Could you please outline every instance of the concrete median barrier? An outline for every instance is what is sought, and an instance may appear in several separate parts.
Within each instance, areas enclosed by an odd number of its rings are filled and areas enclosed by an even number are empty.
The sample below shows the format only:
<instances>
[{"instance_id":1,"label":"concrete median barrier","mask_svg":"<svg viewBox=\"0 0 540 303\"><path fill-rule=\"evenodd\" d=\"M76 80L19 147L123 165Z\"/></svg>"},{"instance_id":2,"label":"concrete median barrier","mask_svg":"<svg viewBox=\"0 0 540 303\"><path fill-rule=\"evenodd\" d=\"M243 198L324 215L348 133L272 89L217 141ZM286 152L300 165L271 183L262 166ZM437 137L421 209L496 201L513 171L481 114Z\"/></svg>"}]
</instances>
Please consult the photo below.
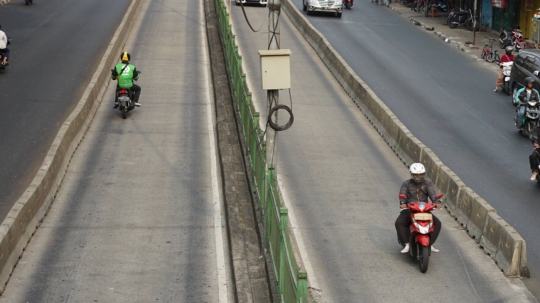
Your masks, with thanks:
<instances>
[{"instance_id":1,"label":"concrete median barrier","mask_svg":"<svg viewBox=\"0 0 540 303\"><path fill-rule=\"evenodd\" d=\"M135 20L135 15L143 0L133 0L117 30L89 84L74 110L62 125L51 146L38 172L27 189L12 208L0 226L0 293L3 293L6 284L25 247L49 209L63 178L70 160L79 143L88 128L99 105L100 97L106 89L105 84L110 76L110 67L114 65L116 59Z\"/></svg>"},{"instance_id":2,"label":"concrete median barrier","mask_svg":"<svg viewBox=\"0 0 540 303\"><path fill-rule=\"evenodd\" d=\"M429 148L425 147L421 155L420 162L421 163L425 166L426 170L426 177L430 179L431 179L434 184L437 184L437 179L439 175L439 168L444 165L443 164L440 160ZM440 189L437 189L438 192L441 192Z\"/></svg>"},{"instance_id":3,"label":"concrete median barrier","mask_svg":"<svg viewBox=\"0 0 540 303\"><path fill-rule=\"evenodd\" d=\"M516 276L529 277L530 275L527 266L525 241L517 232L514 228L513 228L497 214L494 212L488 212L486 219L486 224L480 240L480 245L495 261L501 270L508 276Z\"/></svg>"},{"instance_id":4,"label":"concrete median barrier","mask_svg":"<svg viewBox=\"0 0 540 303\"><path fill-rule=\"evenodd\" d=\"M499 266L507 276L516 276L529 277L530 275L526 265L526 252L524 239L519 235L515 229L507 225L500 229L501 233L501 239L499 243L499 248L495 255L495 260Z\"/></svg>"},{"instance_id":5,"label":"concrete median barrier","mask_svg":"<svg viewBox=\"0 0 540 303\"><path fill-rule=\"evenodd\" d=\"M497 225L500 220L492 207L464 184L458 176L442 163L434 153L417 139L395 116L365 83L354 72L335 50L322 34L311 25L303 14L292 4L291 0L282 0L283 9L291 21L317 53L321 59L353 101L405 165L408 166L414 162L421 162L425 164L428 170L427 174L434 182L438 191L444 194L443 203L445 207L453 217L464 226L469 226L468 233L483 245L485 252L496 257L503 234L510 239L515 240L514 230L507 233L501 232L501 225ZM525 243L522 239L515 242L507 240L508 246L504 246L505 250L499 256L502 262L497 262L503 270L514 272L519 268L518 272L526 273L526 264ZM515 265L516 259L510 256L520 256L519 266ZM505 266L507 260L511 260L510 265Z\"/></svg>"},{"instance_id":6,"label":"concrete median barrier","mask_svg":"<svg viewBox=\"0 0 540 303\"><path fill-rule=\"evenodd\" d=\"M494 258L499 248L502 236L502 229L510 226L496 213L491 211L486 217L486 223L484 227L483 232L479 244L481 248L483 248L484 252L490 256L490 257Z\"/></svg>"},{"instance_id":7,"label":"concrete median barrier","mask_svg":"<svg viewBox=\"0 0 540 303\"><path fill-rule=\"evenodd\" d=\"M439 169L439 174L436 181L436 187L438 187L445 196L443 200L443 204L451 216L455 217L459 195L461 190L467 186L462 182L460 178L447 167L443 165Z\"/></svg>"},{"instance_id":8,"label":"concrete median barrier","mask_svg":"<svg viewBox=\"0 0 540 303\"><path fill-rule=\"evenodd\" d=\"M467 226L471 215L472 210L473 200L480 197L471 189L466 187L460 190L459 193L454 213L455 219L463 226Z\"/></svg>"},{"instance_id":9,"label":"concrete median barrier","mask_svg":"<svg viewBox=\"0 0 540 303\"><path fill-rule=\"evenodd\" d=\"M476 197L476 198L472 200L472 206L470 218L467 224L466 229L468 234L479 244L481 237L483 233L484 227L486 224L488 213L492 212L496 213L495 209L490 205L486 201L480 197Z\"/></svg>"}]
</instances>

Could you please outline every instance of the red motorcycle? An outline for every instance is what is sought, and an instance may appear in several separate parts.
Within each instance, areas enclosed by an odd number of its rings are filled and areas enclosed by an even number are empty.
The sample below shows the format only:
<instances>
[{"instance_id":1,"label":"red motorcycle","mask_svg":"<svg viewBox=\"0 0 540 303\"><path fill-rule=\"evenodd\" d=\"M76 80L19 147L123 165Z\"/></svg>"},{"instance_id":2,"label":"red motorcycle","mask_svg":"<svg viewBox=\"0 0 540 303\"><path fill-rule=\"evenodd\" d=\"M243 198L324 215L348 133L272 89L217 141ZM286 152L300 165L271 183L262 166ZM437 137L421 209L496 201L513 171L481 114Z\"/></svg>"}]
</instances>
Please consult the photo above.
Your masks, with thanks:
<instances>
[{"instance_id":1,"label":"red motorcycle","mask_svg":"<svg viewBox=\"0 0 540 303\"><path fill-rule=\"evenodd\" d=\"M437 207L433 202L409 202L407 205L411 212L411 223L409 237L409 246L410 248L409 253L411 257L417 259L419 264L419 268L422 273L426 272L428 268L429 259L431 252L431 234L434 229L433 215L429 212ZM406 195L400 193L399 198L403 199L407 199ZM437 194L436 199L442 198L444 194Z\"/></svg>"},{"instance_id":2,"label":"red motorcycle","mask_svg":"<svg viewBox=\"0 0 540 303\"><path fill-rule=\"evenodd\" d=\"M353 5L353 0L344 0L343 3L346 9L351 9L351 8Z\"/></svg>"}]
</instances>

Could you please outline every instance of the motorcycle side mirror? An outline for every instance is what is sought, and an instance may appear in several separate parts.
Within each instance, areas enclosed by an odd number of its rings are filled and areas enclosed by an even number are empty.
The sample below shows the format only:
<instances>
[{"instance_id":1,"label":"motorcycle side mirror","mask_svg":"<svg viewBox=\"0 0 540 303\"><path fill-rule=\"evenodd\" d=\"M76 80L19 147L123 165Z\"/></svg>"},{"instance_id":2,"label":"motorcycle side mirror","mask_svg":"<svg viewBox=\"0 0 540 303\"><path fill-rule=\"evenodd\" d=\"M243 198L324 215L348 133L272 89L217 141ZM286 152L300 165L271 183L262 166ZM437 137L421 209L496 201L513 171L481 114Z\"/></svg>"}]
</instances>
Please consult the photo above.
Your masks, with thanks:
<instances>
[{"instance_id":1,"label":"motorcycle side mirror","mask_svg":"<svg viewBox=\"0 0 540 303\"><path fill-rule=\"evenodd\" d=\"M534 75L538 77L540 73L540 71L536 70L533 72Z\"/></svg>"},{"instance_id":2,"label":"motorcycle side mirror","mask_svg":"<svg viewBox=\"0 0 540 303\"><path fill-rule=\"evenodd\" d=\"M440 193L436 195L435 198L438 199L442 198L444 195L445 194Z\"/></svg>"},{"instance_id":3,"label":"motorcycle side mirror","mask_svg":"<svg viewBox=\"0 0 540 303\"><path fill-rule=\"evenodd\" d=\"M400 194L397 196L401 199L405 199L408 197L404 194Z\"/></svg>"}]
</instances>

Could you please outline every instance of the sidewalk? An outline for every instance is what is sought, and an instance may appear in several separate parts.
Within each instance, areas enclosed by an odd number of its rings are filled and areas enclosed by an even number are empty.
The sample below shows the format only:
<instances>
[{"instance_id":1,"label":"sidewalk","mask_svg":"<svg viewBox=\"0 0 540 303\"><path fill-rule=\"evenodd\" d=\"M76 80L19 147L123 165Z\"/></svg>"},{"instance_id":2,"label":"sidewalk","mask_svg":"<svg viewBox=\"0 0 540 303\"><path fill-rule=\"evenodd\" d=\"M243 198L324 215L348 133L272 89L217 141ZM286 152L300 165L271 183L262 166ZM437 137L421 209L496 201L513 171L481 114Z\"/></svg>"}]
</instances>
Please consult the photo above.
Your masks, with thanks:
<instances>
[{"instance_id":1,"label":"sidewalk","mask_svg":"<svg viewBox=\"0 0 540 303\"><path fill-rule=\"evenodd\" d=\"M488 38L496 39L494 47L499 50L499 54L503 55L504 51L498 46L499 33L493 30L476 32L475 44L473 46L473 32L468 30L464 26L460 26L454 29L449 28L446 22L448 13L440 13L438 18L425 17L424 14L412 10L404 4L400 3L390 3L390 8L399 14L401 14L418 26L428 31L432 31L436 36L440 38L450 46L457 48L466 53L473 59L477 60L481 60L481 51L484 45L488 43ZM498 68L496 64L493 64L494 70L498 72Z\"/></svg>"}]
</instances>

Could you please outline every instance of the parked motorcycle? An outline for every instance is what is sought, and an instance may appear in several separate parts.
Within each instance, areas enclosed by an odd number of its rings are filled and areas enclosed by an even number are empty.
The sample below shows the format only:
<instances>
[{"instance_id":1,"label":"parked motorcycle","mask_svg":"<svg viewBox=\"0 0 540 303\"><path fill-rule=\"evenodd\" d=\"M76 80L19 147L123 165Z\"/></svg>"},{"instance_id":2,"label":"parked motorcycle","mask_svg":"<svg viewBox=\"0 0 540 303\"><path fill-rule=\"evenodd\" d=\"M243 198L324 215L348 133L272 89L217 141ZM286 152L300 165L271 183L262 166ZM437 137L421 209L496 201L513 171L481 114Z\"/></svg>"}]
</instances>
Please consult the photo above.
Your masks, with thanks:
<instances>
[{"instance_id":1,"label":"parked motorcycle","mask_svg":"<svg viewBox=\"0 0 540 303\"><path fill-rule=\"evenodd\" d=\"M353 5L353 0L344 0L343 3L346 9L351 9L351 8Z\"/></svg>"},{"instance_id":2,"label":"parked motorcycle","mask_svg":"<svg viewBox=\"0 0 540 303\"><path fill-rule=\"evenodd\" d=\"M6 66L2 64L0 64L0 71L1 71L5 70ZM0 53L0 62L3 62L4 58L4 57L3 53ZM11 40L9 37L8 40L7 45L10 45L11 44Z\"/></svg>"},{"instance_id":3,"label":"parked motorcycle","mask_svg":"<svg viewBox=\"0 0 540 303\"><path fill-rule=\"evenodd\" d=\"M500 64L502 66L503 70L503 83L502 88L505 93L509 95L513 92L511 92L510 81L510 76L512 68L514 62L505 62Z\"/></svg>"},{"instance_id":4,"label":"parked motorcycle","mask_svg":"<svg viewBox=\"0 0 540 303\"><path fill-rule=\"evenodd\" d=\"M526 47L526 39L522 36L521 32L514 34L514 39L512 43L512 45L514 49L514 51L518 51L521 49L527 48Z\"/></svg>"},{"instance_id":5,"label":"parked motorcycle","mask_svg":"<svg viewBox=\"0 0 540 303\"><path fill-rule=\"evenodd\" d=\"M503 30L500 35L499 42L501 48L505 48L506 46L510 46L515 44L514 40L515 41L517 38L520 43L522 39L524 43L525 38L523 38L521 30L517 28L511 31L504 29Z\"/></svg>"},{"instance_id":6,"label":"parked motorcycle","mask_svg":"<svg viewBox=\"0 0 540 303\"><path fill-rule=\"evenodd\" d=\"M468 11L464 10L460 8L461 9L455 9L451 10L447 17L447 25L452 28L450 25L451 25L451 21L457 13L458 14L468 14ZM457 25L453 27L457 27Z\"/></svg>"},{"instance_id":7,"label":"parked motorcycle","mask_svg":"<svg viewBox=\"0 0 540 303\"><path fill-rule=\"evenodd\" d=\"M416 2L416 6L412 9L420 13L425 13L426 9L427 11L428 3L430 1L426 0L419 0Z\"/></svg>"},{"instance_id":8,"label":"parked motorcycle","mask_svg":"<svg viewBox=\"0 0 540 303\"><path fill-rule=\"evenodd\" d=\"M525 114L523 118L524 120L522 126L518 127L518 131L523 134L530 138L532 134L534 129L539 126L540 110L540 105L536 100L531 100L525 103L526 109ZM517 127L517 116L514 118L516 127ZM517 109L519 111L519 105Z\"/></svg>"},{"instance_id":9,"label":"parked motorcycle","mask_svg":"<svg viewBox=\"0 0 540 303\"><path fill-rule=\"evenodd\" d=\"M473 15L471 11L471 10L466 11L460 10L462 11L454 11L451 18L449 15L448 22L448 26L451 28L455 28L460 25L465 25L468 30L472 31L474 26L476 25L476 30L480 29L479 28L479 24L476 23Z\"/></svg>"},{"instance_id":10,"label":"parked motorcycle","mask_svg":"<svg viewBox=\"0 0 540 303\"><path fill-rule=\"evenodd\" d=\"M418 260L419 268L422 273L424 273L428 270L429 259L431 252L431 234L434 229L433 215L429 212L437 207L431 202L410 202L407 204L411 212L411 222L409 238L409 246L410 248L409 253L411 257ZM399 198L406 199L406 195L400 193ZM444 194L437 194L436 199L442 198Z\"/></svg>"}]
</instances>

